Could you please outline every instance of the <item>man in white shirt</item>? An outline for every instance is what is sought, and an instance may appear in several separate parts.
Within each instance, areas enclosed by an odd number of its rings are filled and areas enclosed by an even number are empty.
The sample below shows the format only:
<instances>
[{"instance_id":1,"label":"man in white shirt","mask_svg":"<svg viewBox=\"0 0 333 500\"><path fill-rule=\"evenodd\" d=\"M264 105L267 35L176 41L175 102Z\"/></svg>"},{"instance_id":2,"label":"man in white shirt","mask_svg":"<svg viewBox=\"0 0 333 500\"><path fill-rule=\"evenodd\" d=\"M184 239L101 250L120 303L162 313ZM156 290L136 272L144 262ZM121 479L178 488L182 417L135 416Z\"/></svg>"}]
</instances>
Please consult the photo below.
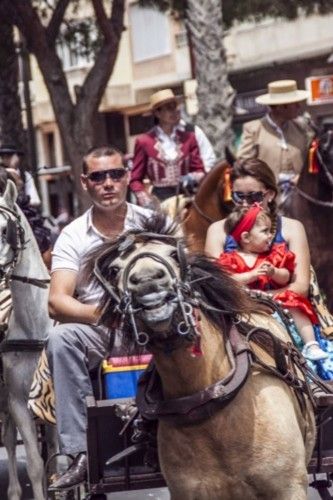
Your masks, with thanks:
<instances>
[{"instance_id":1,"label":"man in white shirt","mask_svg":"<svg viewBox=\"0 0 333 500\"><path fill-rule=\"evenodd\" d=\"M86 415L85 398L93 393L89 371L97 367L110 348L110 335L108 330L102 326L97 326L100 312L98 306L101 288L92 288L87 278L83 277L81 272L85 257L95 247L118 236L124 231L138 225L142 217L150 217L151 211L126 203L126 194L130 176L124 165L122 155L115 148L103 147L91 150L84 158L81 179L83 189L88 193L92 201L92 207L64 229L56 242L53 252L49 306L50 316L62 323L53 328L49 335L47 346L47 356L54 383L56 407L57 429L61 453L74 455L76 457L68 470L50 486L50 491L64 490L75 486L85 479L87 470L86 447Z\"/></svg>"}]
</instances>

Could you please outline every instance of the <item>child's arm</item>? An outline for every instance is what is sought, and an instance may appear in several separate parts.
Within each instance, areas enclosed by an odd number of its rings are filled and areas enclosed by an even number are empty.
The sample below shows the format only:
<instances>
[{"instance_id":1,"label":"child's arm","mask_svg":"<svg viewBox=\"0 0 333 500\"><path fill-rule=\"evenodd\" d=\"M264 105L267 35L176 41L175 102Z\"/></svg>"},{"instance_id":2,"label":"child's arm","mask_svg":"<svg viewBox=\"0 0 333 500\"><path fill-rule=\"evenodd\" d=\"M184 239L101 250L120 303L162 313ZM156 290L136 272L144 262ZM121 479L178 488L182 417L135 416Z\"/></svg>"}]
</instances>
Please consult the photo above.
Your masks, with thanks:
<instances>
[{"instance_id":1,"label":"child's arm","mask_svg":"<svg viewBox=\"0 0 333 500\"><path fill-rule=\"evenodd\" d=\"M257 280L259 276L263 274L258 267L253 270L241 273L238 273L232 274L232 277L238 282L242 284L247 285Z\"/></svg>"},{"instance_id":2,"label":"child's arm","mask_svg":"<svg viewBox=\"0 0 333 500\"><path fill-rule=\"evenodd\" d=\"M288 284L290 280L290 272L285 268L278 268L274 267L274 272L272 276L273 281L279 285L283 285L281 286Z\"/></svg>"},{"instance_id":3,"label":"child's arm","mask_svg":"<svg viewBox=\"0 0 333 500\"><path fill-rule=\"evenodd\" d=\"M289 270L285 268L278 268L274 266L270 263L268 262L264 262L260 268L264 273L265 274L271 278L276 284L283 286L289 283L291 276Z\"/></svg>"}]
</instances>

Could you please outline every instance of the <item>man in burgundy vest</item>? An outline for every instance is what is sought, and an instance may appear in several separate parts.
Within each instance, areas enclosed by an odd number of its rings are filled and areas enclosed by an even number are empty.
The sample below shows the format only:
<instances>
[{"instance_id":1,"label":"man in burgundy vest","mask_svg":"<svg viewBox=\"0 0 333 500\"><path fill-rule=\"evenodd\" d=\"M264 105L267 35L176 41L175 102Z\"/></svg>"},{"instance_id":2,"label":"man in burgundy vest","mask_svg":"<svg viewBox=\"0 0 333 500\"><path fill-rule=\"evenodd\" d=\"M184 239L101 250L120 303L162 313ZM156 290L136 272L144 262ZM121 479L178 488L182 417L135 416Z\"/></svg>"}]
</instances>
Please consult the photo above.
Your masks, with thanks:
<instances>
[{"instance_id":1,"label":"man in burgundy vest","mask_svg":"<svg viewBox=\"0 0 333 500\"><path fill-rule=\"evenodd\" d=\"M189 186L199 182L204 177L204 166L200 154L198 145L193 131L187 131L179 125L180 119L180 113L178 107L178 100L170 88L154 93L150 99L150 108L157 122L156 126L147 133L140 136L136 139L130 184L130 188L135 194L140 205L149 207L153 202L153 198L145 189L143 182L144 178L148 178L153 186L152 195L162 200L178 194L180 186Z\"/></svg>"}]
</instances>

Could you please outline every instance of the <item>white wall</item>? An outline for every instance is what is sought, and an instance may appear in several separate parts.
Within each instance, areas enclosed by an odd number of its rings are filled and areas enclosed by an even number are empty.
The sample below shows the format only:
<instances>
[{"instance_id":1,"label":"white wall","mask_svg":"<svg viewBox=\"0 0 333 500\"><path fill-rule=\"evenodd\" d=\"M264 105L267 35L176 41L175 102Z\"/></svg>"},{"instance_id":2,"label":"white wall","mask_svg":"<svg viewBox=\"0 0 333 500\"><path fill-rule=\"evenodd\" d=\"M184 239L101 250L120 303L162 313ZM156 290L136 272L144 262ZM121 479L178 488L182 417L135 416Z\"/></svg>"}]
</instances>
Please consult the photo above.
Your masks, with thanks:
<instances>
[{"instance_id":1,"label":"white wall","mask_svg":"<svg viewBox=\"0 0 333 500\"><path fill-rule=\"evenodd\" d=\"M226 46L230 68L236 70L284 60L292 59L324 53L328 50L333 50L333 14L323 16L314 15L307 17L301 17L293 21L289 21L281 19L268 19L257 24L253 23L243 23L231 29L225 39Z\"/></svg>"}]
</instances>

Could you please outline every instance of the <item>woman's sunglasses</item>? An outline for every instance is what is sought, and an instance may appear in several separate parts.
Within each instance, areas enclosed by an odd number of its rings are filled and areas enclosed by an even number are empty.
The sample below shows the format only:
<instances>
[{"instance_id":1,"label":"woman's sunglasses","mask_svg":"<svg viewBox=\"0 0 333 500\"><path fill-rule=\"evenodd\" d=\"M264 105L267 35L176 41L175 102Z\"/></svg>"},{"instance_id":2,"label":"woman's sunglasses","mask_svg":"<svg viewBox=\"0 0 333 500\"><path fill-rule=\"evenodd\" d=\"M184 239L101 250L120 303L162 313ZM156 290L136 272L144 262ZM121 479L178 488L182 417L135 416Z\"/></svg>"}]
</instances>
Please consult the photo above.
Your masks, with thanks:
<instances>
[{"instance_id":1,"label":"woman's sunglasses","mask_svg":"<svg viewBox=\"0 0 333 500\"><path fill-rule=\"evenodd\" d=\"M232 191L232 199L235 204L242 204L245 200L247 204L260 203L262 202L264 198L266 193L265 193L261 191L254 192L244 193L240 191Z\"/></svg>"},{"instance_id":2,"label":"woman's sunglasses","mask_svg":"<svg viewBox=\"0 0 333 500\"><path fill-rule=\"evenodd\" d=\"M107 177L111 178L111 180L115 181L119 181L126 175L127 171L126 169L122 168L113 168L115 169L111 169L105 170L92 172L89 174L85 175L85 177L94 183L103 183L106 181Z\"/></svg>"}]
</instances>

